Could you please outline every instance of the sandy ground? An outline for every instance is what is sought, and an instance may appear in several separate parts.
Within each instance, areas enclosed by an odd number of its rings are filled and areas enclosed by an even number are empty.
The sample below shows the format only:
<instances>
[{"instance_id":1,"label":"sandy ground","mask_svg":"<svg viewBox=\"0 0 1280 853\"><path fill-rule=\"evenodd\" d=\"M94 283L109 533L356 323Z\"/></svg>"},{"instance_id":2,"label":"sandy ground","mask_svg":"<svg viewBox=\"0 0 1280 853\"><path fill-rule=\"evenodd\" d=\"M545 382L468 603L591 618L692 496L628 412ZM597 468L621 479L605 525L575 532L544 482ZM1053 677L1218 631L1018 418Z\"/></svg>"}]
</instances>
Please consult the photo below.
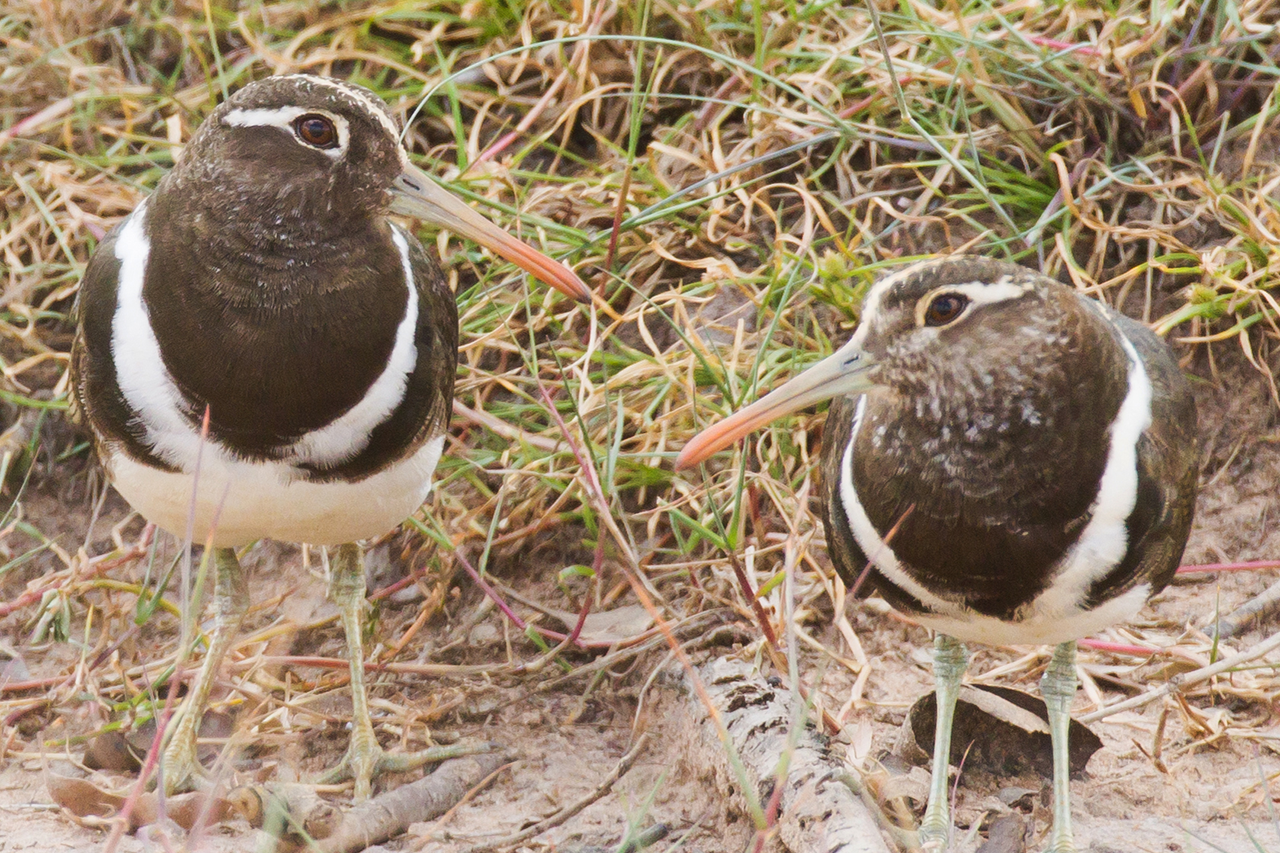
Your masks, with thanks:
<instances>
[{"instance_id":1,"label":"sandy ground","mask_svg":"<svg viewBox=\"0 0 1280 853\"><path fill-rule=\"evenodd\" d=\"M651 733L649 748L605 796L562 825L524 843L520 849L569 851L612 850L627 830L668 823L672 833L650 849L724 853L748 849L754 830L739 801L717 782L715 753L697 746L696 726L667 680L649 678L669 661L661 642L620 660L598 677L560 678L554 668L535 674L456 678L400 675L377 677L374 695L396 707L419 708L434 732L495 741L517 750L521 760L486 789L441 821L415 826L391 847L443 853L492 844L598 788L641 730ZM1081 849L1099 851L1251 851L1280 849L1280 834L1268 811L1277 793L1275 681L1268 669L1230 679L1211 693L1111 717L1091 727L1105 743L1072 791ZM1274 406L1247 365L1219 362L1219 383L1201 382L1202 431L1206 444L1205 485L1185 563L1274 558L1279 554L1280 447ZM103 706L86 693L49 707L32 691L27 712L12 712L4 728L9 754L0 772L0 850L101 850L103 829L78 824L51 804L38 744L44 739L88 733L105 722ZM871 665L861 704L847 709L834 751L873 764L894 741L910 702L930 689L926 633L896 619L873 601L850 605L847 614ZM315 714L339 719L350 707L345 688L328 691L288 722L266 717L257 692L241 681L236 724L258 726L237 764L238 778L306 776L337 760L346 738L339 724L315 727ZM400 659L461 665L534 660L539 654L460 575L448 584L458 591ZM1228 613L1271 584L1266 572L1192 576L1159 595L1127 634L1113 628L1106 638L1191 647L1217 613ZM304 569L298 549L266 543L246 560L260 609L250 617L250 631L272 625L308 625L333 614L314 571ZM957 792L957 824L963 829L1008 809L1000 799L1017 800L1036 820L1031 850L1039 847L1048 817L1041 778L997 778L975 771L964 775ZM1166 663L1086 652L1082 665L1107 701L1116 701L1173 672ZM29 647L31 613L20 610L0 621L3 638L19 653L31 679L65 674L81 653L75 640ZM687 638L695 658L754 653L753 630L726 612L710 614ZM36 484L26 502L27 513L60 513L64 529L82 537L89 503L54 477ZM807 684L822 673L819 704L833 713L844 705L855 680L852 672L809 648L801 660ZM562 608L566 598L547 572L521 572L519 559L499 560L496 576L524 598ZM270 642L273 653L341 655L339 632L330 624L290 630ZM1029 650L975 649L970 677L1033 691L1037 670L1027 665L991 679L985 674ZM157 619L119 648L121 660L144 660L171 652L173 621ZM198 838L186 839L185 850L252 850L259 841L243 821L230 820ZM384 640L415 619L419 600L383 602L378 626ZM822 600L805 627L827 649L849 652ZM110 550L105 531L126 512L114 496L106 505L89 549ZM890 778L901 792L917 791L922 772L888 762ZM1234 638L1224 652L1248 648L1275 631L1274 619ZM370 563L394 578L396 563L385 546ZM127 837L119 850L164 849L153 841ZM2 598L10 599L39 568L7 584ZM137 580L142 568L134 564L112 576ZM1084 691L1077 698L1077 714L1094 709ZM316 672L300 667L297 678L316 678ZM246 677L240 665L226 684ZM70 624L83 634L83 615ZM375 572L373 587L388 580Z\"/></svg>"}]
</instances>

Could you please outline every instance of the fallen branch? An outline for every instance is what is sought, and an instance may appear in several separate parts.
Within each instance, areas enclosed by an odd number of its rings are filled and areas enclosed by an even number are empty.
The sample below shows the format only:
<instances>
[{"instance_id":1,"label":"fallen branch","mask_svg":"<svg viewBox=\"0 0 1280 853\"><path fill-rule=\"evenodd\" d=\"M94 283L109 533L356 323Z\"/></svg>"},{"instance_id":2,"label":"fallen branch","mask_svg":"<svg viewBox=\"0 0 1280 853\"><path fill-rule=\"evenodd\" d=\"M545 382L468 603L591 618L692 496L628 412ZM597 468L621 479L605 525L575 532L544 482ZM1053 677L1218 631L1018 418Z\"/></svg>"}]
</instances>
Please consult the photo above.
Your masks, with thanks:
<instances>
[{"instance_id":1,"label":"fallen branch","mask_svg":"<svg viewBox=\"0 0 1280 853\"><path fill-rule=\"evenodd\" d=\"M699 674L731 739L732 745L754 789L777 797L777 832L785 847L793 853L889 853L875 816L846 781L852 771L831 755L824 739L806 722L801 732L793 732L793 721L800 719L791 691L770 686L752 666L739 661L719 658L699 668ZM694 718L709 753L719 756L724 763L719 772L726 778L735 778L716 727L685 672L684 681L689 699L684 706ZM780 768L785 768L785 778L776 779Z\"/></svg>"},{"instance_id":2,"label":"fallen branch","mask_svg":"<svg viewBox=\"0 0 1280 853\"><path fill-rule=\"evenodd\" d=\"M346 811L340 822L326 838L317 839L305 849L310 853L356 853L402 833L415 823L433 820L444 814L479 784L490 779L501 766L511 760L511 756L500 751L452 759L441 763L435 771L419 780L391 790Z\"/></svg>"},{"instance_id":3,"label":"fallen branch","mask_svg":"<svg viewBox=\"0 0 1280 853\"><path fill-rule=\"evenodd\" d=\"M1280 608L1280 582L1275 582L1262 593L1254 597L1228 615L1217 620L1214 626L1219 640L1233 638L1258 621L1270 615Z\"/></svg>"}]
</instances>

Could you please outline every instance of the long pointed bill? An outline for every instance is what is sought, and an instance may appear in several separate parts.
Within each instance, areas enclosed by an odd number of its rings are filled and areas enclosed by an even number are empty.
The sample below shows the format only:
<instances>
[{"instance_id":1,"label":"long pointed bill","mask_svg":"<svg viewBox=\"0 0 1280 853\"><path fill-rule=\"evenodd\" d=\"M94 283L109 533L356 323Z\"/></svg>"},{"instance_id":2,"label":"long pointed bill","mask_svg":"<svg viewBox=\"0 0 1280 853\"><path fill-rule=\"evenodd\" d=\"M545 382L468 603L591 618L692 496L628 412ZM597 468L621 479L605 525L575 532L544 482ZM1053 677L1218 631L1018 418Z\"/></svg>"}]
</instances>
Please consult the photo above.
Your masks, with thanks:
<instances>
[{"instance_id":1,"label":"long pointed bill","mask_svg":"<svg viewBox=\"0 0 1280 853\"><path fill-rule=\"evenodd\" d=\"M392 211L437 225L489 249L505 259L514 263L548 285L580 301L592 301L592 292L572 270L521 241L476 212L461 200L438 185L425 172L410 164L395 181L392 190L393 196Z\"/></svg>"},{"instance_id":2,"label":"long pointed bill","mask_svg":"<svg viewBox=\"0 0 1280 853\"><path fill-rule=\"evenodd\" d=\"M851 340L842 348L752 404L702 431L687 443L677 457L674 466L678 470L693 466L753 431L791 412L836 396L858 394L869 390L873 384L866 373L875 362Z\"/></svg>"}]
</instances>

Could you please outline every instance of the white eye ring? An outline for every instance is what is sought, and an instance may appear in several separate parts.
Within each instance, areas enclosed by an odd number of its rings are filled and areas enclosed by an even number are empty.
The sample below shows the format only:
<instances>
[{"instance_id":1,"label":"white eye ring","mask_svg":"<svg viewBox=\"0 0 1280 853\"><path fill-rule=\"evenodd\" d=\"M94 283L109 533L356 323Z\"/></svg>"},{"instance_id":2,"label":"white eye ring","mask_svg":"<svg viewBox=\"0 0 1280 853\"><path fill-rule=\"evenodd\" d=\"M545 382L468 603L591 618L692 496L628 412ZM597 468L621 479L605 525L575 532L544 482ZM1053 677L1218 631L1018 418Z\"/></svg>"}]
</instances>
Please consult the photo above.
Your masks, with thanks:
<instances>
[{"instance_id":1,"label":"white eye ring","mask_svg":"<svg viewBox=\"0 0 1280 853\"><path fill-rule=\"evenodd\" d=\"M915 306L915 319L917 327L941 328L958 322L968 315L976 305L988 305L1020 299L1033 292L1034 288L1029 284L1018 284L1005 276L994 282L982 282L978 281L940 285L919 299ZM928 313L934 301L943 296L955 296L965 301L964 310L940 322L929 322Z\"/></svg>"}]
</instances>

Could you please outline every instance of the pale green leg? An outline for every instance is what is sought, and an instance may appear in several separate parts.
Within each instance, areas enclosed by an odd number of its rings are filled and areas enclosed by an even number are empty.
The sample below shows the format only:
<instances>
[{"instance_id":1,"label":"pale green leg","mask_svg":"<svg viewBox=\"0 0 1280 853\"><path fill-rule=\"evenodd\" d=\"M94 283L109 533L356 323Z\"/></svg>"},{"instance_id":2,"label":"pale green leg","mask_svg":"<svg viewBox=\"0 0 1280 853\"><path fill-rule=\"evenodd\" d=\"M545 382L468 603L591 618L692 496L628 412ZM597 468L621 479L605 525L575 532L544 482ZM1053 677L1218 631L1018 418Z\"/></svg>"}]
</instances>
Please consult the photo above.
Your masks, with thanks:
<instances>
[{"instance_id":1,"label":"pale green leg","mask_svg":"<svg viewBox=\"0 0 1280 853\"><path fill-rule=\"evenodd\" d=\"M1047 707L1053 754L1053 803L1054 821L1048 853L1075 853L1071 821L1069 784L1070 764L1068 745L1070 719L1069 712L1077 686L1075 664L1076 642L1065 642L1056 646L1051 661L1041 680L1041 692Z\"/></svg>"},{"instance_id":2,"label":"pale green leg","mask_svg":"<svg viewBox=\"0 0 1280 853\"><path fill-rule=\"evenodd\" d=\"M928 804L919 831L921 845L934 841L934 850L945 850L949 842L951 827L949 808L948 776L952 726L956 702L969 656L964 645L952 637L940 633L935 636L934 667L936 702L936 721L931 784Z\"/></svg>"},{"instance_id":3,"label":"pale green leg","mask_svg":"<svg viewBox=\"0 0 1280 853\"><path fill-rule=\"evenodd\" d=\"M371 795L373 775L386 772L404 772L460 754L457 748L431 748L405 755L393 755L385 752L377 742L371 721L364 677L362 638L362 611L365 601L366 584L362 551L354 544L346 544L339 547L331 563L330 598L338 606L346 640L351 678L352 704L352 727L348 749L340 763L321 777L321 784L330 784L348 778L354 781L354 800L367 800Z\"/></svg>"},{"instance_id":4,"label":"pale green leg","mask_svg":"<svg viewBox=\"0 0 1280 853\"><path fill-rule=\"evenodd\" d=\"M215 580L214 609L214 626L209 647L194 687L187 697L179 716L178 724L167 744L162 759L162 769L165 792L172 793L191 789L204 772L197 762L197 735L210 692L222 660L237 634L249 605L247 585L234 550L223 548L214 552Z\"/></svg>"}]
</instances>

